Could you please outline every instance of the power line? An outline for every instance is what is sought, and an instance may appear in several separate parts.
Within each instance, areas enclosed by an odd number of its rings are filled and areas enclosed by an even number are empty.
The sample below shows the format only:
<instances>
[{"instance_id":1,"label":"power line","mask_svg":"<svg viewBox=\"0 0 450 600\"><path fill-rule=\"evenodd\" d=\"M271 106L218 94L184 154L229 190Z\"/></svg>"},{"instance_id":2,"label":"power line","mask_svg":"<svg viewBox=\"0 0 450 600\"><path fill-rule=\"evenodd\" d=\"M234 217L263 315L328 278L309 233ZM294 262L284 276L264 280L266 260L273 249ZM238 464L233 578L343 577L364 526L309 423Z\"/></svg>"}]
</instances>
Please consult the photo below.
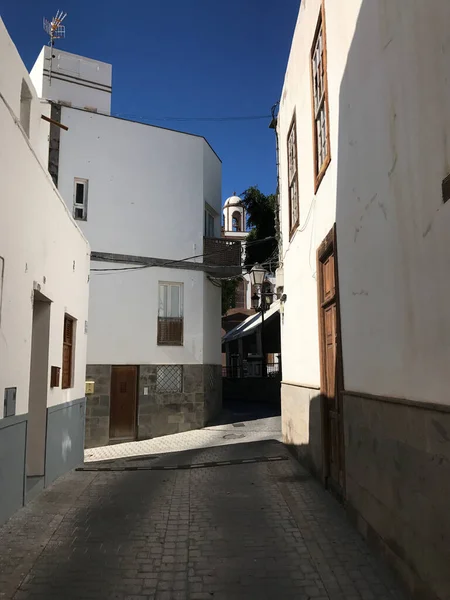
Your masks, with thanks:
<instances>
[{"instance_id":1,"label":"power line","mask_svg":"<svg viewBox=\"0 0 450 600\"><path fill-rule=\"evenodd\" d=\"M130 267L110 268L105 268L91 269L92 273L97 272L95 273L103 272L105 273L129 271L155 267L163 268L175 264L186 262L198 258L203 258L218 254L223 252L223 248L211 253L205 254L201 254L176 260L171 260L161 264L143 264ZM246 246L251 246L265 242L268 240L275 239L272 235L263 239L251 241L246 244ZM237 268L245 265L211 265L217 268ZM223 239L222 237L217 239Z\"/></svg>"},{"instance_id":2,"label":"power line","mask_svg":"<svg viewBox=\"0 0 450 600\"><path fill-rule=\"evenodd\" d=\"M272 115L255 115L233 116L211 117L177 117L173 116L159 117L147 116L124 113L112 113L112 116L131 119L138 119L141 121L155 121L164 122L168 121L177 122L215 122L246 121L270 119Z\"/></svg>"}]
</instances>

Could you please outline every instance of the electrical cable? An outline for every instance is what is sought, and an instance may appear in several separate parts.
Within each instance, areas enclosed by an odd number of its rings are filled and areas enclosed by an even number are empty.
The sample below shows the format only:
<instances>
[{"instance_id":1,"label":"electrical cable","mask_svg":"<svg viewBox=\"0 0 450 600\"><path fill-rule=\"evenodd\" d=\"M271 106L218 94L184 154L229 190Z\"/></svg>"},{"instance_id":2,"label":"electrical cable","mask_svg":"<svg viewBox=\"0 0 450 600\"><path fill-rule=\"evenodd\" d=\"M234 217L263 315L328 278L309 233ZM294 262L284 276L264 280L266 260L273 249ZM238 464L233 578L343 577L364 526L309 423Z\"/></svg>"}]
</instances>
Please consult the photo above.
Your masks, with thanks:
<instances>
[{"instance_id":1,"label":"electrical cable","mask_svg":"<svg viewBox=\"0 0 450 600\"><path fill-rule=\"evenodd\" d=\"M110 115L120 118L135 119L139 119L139 121L158 121L162 122L166 121L179 122L219 122L242 121L269 119L271 115L258 115L236 116L212 117L175 117L171 116L163 117L156 117L136 115L125 113L113 113Z\"/></svg>"},{"instance_id":2,"label":"electrical cable","mask_svg":"<svg viewBox=\"0 0 450 600\"><path fill-rule=\"evenodd\" d=\"M155 267L163 268L167 266L192 260L196 258L207 257L223 252L223 248L222 248L212 253L195 255L193 256L181 259L168 261L162 264L142 264L131 267L111 268L107 268L91 269L91 273L107 272L126 271ZM251 241L246 244L248 247L271 239L275 239L272 235L263 239ZM244 265L214 265L215 268L235 268L241 267ZM223 239L222 237L217 239Z\"/></svg>"}]
</instances>

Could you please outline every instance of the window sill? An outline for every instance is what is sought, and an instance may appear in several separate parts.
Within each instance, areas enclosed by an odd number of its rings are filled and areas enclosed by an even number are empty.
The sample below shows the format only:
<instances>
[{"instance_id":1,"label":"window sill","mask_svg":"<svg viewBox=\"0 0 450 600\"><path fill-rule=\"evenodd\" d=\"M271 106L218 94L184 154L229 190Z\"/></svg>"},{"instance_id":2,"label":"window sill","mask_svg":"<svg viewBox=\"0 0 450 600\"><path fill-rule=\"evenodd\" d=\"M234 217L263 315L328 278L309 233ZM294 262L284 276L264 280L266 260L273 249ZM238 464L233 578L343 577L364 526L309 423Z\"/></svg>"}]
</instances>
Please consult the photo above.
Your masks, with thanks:
<instances>
[{"instance_id":1,"label":"window sill","mask_svg":"<svg viewBox=\"0 0 450 600\"><path fill-rule=\"evenodd\" d=\"M157 344L159 346L168 346L181 347L184 345L183 342L164 342L158 341Z\"/></svg>"},{"instance_id":2,"label":"window sill","mask_svg":"<svg viewBox=\"0 0 450 600\"><path fill-rule=\"evenodd\" d=\"M331 157L329 153L323 164L320 171L319 172L315 179L314 192L314 194L316 194L324 177L329 165L331 161Z\"/></svg>"}]
</instances>

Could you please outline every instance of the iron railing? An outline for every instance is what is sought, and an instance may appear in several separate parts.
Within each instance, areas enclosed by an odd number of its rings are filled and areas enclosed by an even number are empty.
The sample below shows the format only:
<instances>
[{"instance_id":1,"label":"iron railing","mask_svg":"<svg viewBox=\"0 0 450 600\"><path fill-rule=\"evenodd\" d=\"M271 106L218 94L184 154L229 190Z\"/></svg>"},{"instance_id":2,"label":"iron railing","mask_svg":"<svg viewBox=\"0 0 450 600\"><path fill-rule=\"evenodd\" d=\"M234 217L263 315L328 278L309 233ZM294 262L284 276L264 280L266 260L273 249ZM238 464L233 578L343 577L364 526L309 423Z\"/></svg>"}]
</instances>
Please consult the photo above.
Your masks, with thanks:
<instances>
[{"instance_id":1,"label":"iron railing","mask_svg":"<svg viewBox=\"0 0 450 600\"><path fill-rule=\"evenodd\" d=\"M245 362L241 365L225 366L222 367L222 378L231 378L231 379L247 377L262 377L263 375L262 362L257 363L253 363L250 365ZM266 366L267 377L274 378L281 377L281 363L277 362L278 363L267 363Z\"/></svg>"},{"instance_id":2,"label":"iron railing","mask_svg":"<svg viewBox=\"0 0 450 600\"><path fill-rule=\"evenodd\" d=\"M183 345L183 318L165 317L158 317L158 326L157 341L158 345L180 346Z\"/></svg>"}]
</instances>

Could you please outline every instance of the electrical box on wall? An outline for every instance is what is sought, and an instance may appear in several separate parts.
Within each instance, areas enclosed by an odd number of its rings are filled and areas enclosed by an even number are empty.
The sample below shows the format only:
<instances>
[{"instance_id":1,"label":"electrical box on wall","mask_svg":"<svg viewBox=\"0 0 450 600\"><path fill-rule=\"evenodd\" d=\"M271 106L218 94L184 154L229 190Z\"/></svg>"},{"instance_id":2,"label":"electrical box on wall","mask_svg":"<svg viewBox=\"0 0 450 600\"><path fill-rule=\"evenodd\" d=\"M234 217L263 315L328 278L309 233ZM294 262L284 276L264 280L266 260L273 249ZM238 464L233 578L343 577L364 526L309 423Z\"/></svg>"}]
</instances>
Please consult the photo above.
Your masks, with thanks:
<instances>
[{"instance_id":1,"label":"electrical box on wall","mask_svg":"<svg viewBox=\"0 0 450 600\"><path fill-rule=\"evenodd\" d=\"M88 395L93 394L95 389L95 382L93 381L86 381L85 384L85 394Z\"/></svg>"},{"instance_id":2,"label":"electrical box on wall","mask_svg":"<svg viewBox=\"0 0 450 600\"><path fill-rule=\"evenodd\" d=\"M16 415L16 394L17 388L5 388L4 397L4 417L10 417Z\"/></svg>"}]
</instances>

